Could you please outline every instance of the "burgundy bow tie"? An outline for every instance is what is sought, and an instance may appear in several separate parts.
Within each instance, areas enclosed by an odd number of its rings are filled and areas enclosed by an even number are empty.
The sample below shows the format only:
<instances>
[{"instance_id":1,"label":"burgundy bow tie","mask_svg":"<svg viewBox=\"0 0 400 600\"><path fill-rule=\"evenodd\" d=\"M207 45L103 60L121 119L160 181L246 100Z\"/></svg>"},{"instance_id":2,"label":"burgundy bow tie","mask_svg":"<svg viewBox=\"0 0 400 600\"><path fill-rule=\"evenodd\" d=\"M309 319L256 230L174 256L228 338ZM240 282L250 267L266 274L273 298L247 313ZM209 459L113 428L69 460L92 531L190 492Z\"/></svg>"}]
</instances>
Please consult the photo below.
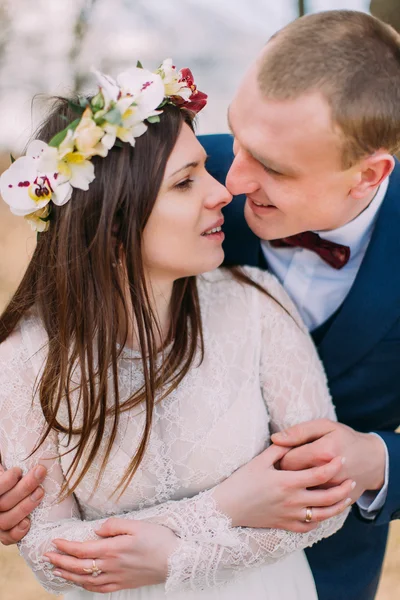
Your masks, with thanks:
<instances>
[{"instance_id":1,"label":"burgundy bow tie","mask_svg":"<svg viewBox=\"0 0 400 600\"><path fill-rule=\"evenodd\" d=\"M273 247L301 247L312 251L319 255L322 259L332 267L339 270L345 266L349 260L350 256L350 248L324 239L314 232L309 231L281 239L269 241Z\"/></svg>"}]
</instances>

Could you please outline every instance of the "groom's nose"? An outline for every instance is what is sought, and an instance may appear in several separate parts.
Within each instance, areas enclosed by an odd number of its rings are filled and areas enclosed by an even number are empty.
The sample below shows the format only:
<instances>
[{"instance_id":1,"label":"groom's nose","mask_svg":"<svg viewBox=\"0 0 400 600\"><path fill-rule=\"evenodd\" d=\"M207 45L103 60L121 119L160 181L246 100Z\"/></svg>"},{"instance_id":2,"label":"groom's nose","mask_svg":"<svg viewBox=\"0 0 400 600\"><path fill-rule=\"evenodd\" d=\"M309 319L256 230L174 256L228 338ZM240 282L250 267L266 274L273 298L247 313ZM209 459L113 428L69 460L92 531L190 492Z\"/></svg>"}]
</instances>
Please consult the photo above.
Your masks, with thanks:
<instances>
[{"instance_id":1,"label":"groom's nose","mask_svg":"<svg viewBox=\"0 0 400 600\"><path fill-rule=\"evenodd\" d=\"M254 175L251 163L240 150L236 155L226 178L226 185L230 193L235 196L237 195L244 194L249 195L254 193L261 187Z\"/></svg>"}]
</instances>

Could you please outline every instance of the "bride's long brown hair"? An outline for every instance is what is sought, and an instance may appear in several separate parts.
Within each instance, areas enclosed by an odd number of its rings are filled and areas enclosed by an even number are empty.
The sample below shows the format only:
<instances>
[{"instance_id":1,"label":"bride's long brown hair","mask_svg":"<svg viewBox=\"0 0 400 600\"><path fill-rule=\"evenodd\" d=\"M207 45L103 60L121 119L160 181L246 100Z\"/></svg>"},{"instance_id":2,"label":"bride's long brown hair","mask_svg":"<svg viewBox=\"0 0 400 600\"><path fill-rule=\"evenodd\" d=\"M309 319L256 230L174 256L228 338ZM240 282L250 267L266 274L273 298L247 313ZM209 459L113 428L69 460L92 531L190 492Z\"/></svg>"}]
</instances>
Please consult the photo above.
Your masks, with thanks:
<instances>
[{"instance_id":1,"label":"bride's long brown hair","mask_svg":"<svg viewBox=\"0 0 400 600\"><path fill-rule=\"evenodd\" d=\"M24 316L33 308L43 323L48 336L47 358L37 389L47 426L35 449L39 448L51 431L77 436L73 459L66 476L67 481L62 491L63 497L76 489L95 459L105 438L106 419L112 425L100 471L104 472L117 432L121 413L143 402L146 413L145 426L138 448L118 486L121 495L129 484L143 457L150 434L154 406L157 392L163 397L172 391L186 375L198 352L201 361L204 350L198 294L195 276L177 280L173 287L170 328L167 338L172 343L159 368L157 362L159 330L146 285L142 253L142 234L151 213L162 182L166 165L184 122L192 127L191 114L172 106L165 106L159 123L151 125L146 133L137 139L135 149L127 144L112 149L106 159L94 157L96 178L87 191L74 189L72 199L62 207L53 206L50 230L41 235L22 282L0 318L0 343L7 339ZM127 337L121 340L121 328L133 316L142 359L144 385L125 401L121 401L118 380L118 359ZM58 98L54 110L35 137L47 142L75 118L67 101ZM80 419L77 426L72 400L72 394L78 394ZM68 409L68 422L61 423L58 415L60 406L65 403ZM80 385L73 384L73 372L80 372ZM116 268L122 255L125 269Z\"/></svg>"}]
</instances>

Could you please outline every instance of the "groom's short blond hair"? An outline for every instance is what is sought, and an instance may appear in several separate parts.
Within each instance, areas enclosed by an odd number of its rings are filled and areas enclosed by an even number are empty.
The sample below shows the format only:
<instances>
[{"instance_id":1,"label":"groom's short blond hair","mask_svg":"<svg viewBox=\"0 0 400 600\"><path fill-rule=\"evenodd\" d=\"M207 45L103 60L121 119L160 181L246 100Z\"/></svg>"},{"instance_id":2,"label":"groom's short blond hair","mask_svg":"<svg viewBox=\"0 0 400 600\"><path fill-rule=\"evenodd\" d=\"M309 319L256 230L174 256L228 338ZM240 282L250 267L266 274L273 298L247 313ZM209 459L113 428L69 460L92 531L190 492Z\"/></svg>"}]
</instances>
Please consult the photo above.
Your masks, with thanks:
<instances>
[{"instance_id":1,"label":"groom's short blond hair","mask_svg":"<svg viewBox=\"0 0 400 600\"><path fill-rule=\"evenodd\" d=\"M295 99L304 94L320 91L330 106L334 126L338 126L343 142L343 166L347 168L362 158L380 149L384 149L393 154L400 149L400 36L394 29L368 14L354 11L337 10L308 15L296 20L281 30L271 38L261 59L258 80L261 91L265 97L281 100Z\"/></svg>"}]
</instances>

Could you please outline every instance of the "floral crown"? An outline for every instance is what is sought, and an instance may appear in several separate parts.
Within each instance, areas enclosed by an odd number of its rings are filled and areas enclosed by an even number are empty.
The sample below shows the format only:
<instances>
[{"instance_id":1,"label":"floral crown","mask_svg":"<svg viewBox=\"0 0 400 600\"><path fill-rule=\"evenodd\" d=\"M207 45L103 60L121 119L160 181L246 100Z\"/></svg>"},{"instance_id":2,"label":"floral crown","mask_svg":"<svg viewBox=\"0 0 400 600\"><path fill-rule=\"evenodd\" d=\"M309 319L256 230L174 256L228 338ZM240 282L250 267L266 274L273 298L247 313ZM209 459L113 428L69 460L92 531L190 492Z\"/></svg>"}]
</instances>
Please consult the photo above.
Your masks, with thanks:
<instances>
[{"instance_id":1,"label":"floral crown","mask_svg":"<svg viewBox=\"0 0 400 600\"><path fill-rule=\"evenodd\" d=\"M89 101L83 97L77 104L70 102L70 106L80 116L52 138L48 144L39 140L31 141L25 155L15 160L11 156L12 164L0 177L0 193L14 214L25 217L36 232L45 232L49 226L51 202L59 206L64 205L71 197L73 188L86 190L95 178L94 167L90 159L94 156L106 157L111 147L126 142L134 147L136 138L144 134L150 124L159 122L163 107L168 103L197 113L206 105L207 95L196 89L191 71L186 68L178 72L170 59L166 59L155 72L146 71L140 63L119 75L116 80L95 70L99 88L98 93Z\"/></svg>"}]
</instances>

